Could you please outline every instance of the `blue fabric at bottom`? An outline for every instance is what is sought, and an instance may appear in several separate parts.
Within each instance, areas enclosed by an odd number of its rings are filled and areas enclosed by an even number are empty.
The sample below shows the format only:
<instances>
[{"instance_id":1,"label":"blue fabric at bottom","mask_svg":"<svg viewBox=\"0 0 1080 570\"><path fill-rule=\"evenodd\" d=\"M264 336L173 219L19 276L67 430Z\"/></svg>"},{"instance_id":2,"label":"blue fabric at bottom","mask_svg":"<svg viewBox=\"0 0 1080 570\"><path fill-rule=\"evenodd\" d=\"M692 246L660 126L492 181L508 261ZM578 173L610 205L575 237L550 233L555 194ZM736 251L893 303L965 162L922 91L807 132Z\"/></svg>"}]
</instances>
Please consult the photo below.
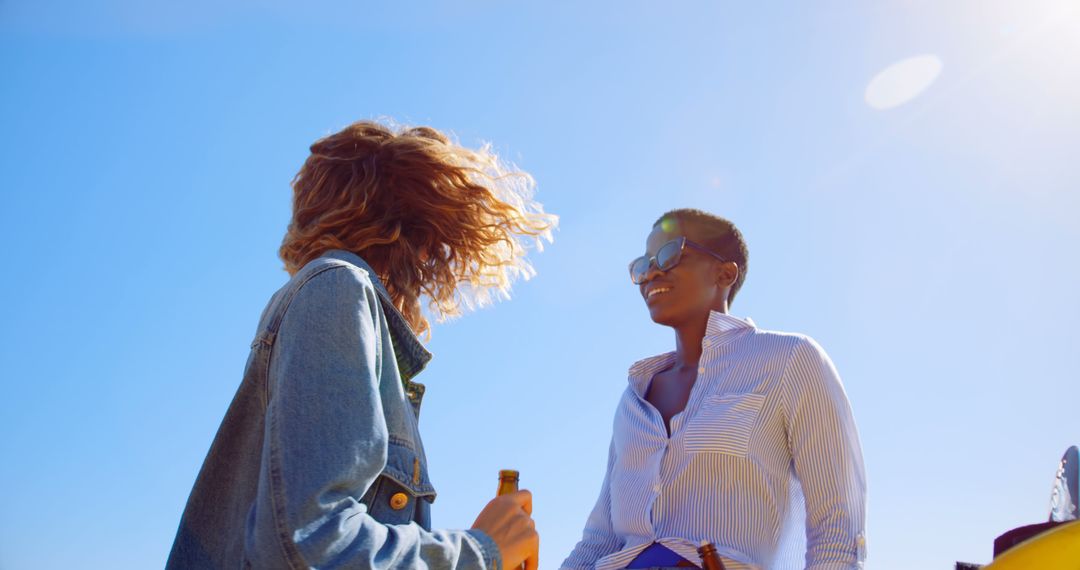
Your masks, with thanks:
<instances>
[{"instance_id":1,"label":"blue fabric at bottom","mask_svg":"<svg viewBox=\"0 0 1080 570\"><path fill-rule=\"evenodd\" d=\"M626 567L627 570L640 570L663 567L678 568L698 568L698 565L692 563L668 548L658 543L653 543L636 556Z\"/></svg>"}]
</instances>

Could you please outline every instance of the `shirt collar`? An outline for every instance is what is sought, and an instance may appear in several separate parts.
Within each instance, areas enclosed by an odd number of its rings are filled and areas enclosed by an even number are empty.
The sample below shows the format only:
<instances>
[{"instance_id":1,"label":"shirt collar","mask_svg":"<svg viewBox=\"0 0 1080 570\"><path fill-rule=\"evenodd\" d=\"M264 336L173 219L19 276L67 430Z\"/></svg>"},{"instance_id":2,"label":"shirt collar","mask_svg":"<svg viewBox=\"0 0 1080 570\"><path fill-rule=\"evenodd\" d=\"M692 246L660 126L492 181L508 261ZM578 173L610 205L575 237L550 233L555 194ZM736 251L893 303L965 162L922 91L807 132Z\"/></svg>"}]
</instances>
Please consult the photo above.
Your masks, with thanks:
<instances>
[{"instance_id":1,"label":"shirt collar","mask_svg":"<svg viewBox=\"0 0 1080 570\"><path fill-rule=\"evenodd\" d=\"M422 371L432 357L431 353L427 350L416 336L406 319L395 306L387 290L373 269L359 256L351 252L342 250L329 250L320 257L327 257L350 263L364 270L368 275L378 295L391 335L395 356L403 383L407 386L410 380Z\"/></svg>"},{"instance_id":2,"label":"shirt collar","mask_svg":"<svg viewBox=\"0 0 1080 570\"><path fill-rule=\"evenodd\" d=\"M716 311L710 311L703 342L708 346L715 347L731 341L742 332L752 330L757 327L750 318L740 318ZM674 361L676 356L674 350L637 361L629 369L628 380L637 391L643 394L645 388L655 374L670 366Z\"/></svg>"},{"instance_id":3,"label":"shirt collar","mask_svg":"<svg viewBox=\"0 0 1080 570\"><path fill-rule=\"evenodd\" d=\"M755 328L754 322L749 318L740 318L716 311L711 311L707 325L705 337L717 341L730 335L731 331L736 331Z\"/></svg>"}]
</instances>

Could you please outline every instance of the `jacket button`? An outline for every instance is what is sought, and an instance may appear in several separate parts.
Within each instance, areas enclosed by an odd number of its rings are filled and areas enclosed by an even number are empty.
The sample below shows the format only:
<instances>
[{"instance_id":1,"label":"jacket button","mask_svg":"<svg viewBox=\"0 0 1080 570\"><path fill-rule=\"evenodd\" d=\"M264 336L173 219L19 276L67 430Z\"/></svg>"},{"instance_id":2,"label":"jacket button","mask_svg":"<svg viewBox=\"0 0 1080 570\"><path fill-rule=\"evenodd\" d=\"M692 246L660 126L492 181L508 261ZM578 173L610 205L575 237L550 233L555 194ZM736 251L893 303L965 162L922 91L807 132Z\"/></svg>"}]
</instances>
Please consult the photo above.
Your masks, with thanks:
<instances>
[{"instance_id":1,"label":"jacket button","mask_svg":"<svg viewBox=\"0 0 1080 570\"><path fill-rule=\"evenodd\" d=\"M396 510L400 510L404 508L408 503L408 497L405 493L400 492L393 494L390 498L389 503L392 509Z\"/></svg>"}]
</instances>

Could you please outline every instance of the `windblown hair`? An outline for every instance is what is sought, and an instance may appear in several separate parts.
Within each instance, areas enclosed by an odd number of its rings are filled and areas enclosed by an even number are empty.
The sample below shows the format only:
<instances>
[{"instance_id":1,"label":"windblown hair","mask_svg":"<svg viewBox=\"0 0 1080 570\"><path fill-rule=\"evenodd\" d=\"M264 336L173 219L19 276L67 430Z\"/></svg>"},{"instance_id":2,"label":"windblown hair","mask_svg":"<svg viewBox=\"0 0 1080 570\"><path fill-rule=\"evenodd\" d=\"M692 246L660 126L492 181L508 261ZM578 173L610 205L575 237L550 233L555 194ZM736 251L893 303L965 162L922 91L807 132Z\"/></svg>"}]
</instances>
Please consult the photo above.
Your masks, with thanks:
<instances>
[{"instance_id":1,"label":"windblown hair","mask_svg":"<svg viewBox=\"0 0 1080 570\"><path fill-rule=\"evenodd\" d=\"M729 220L698 209L683 208L666 212L656 220L653 227L661 226L664 231L678 230L680 225L691 224L700 231L698 238L704 245L728 261L736 263L740 272L729 293L728 302L732 305L736 295L741 288L747 275L749 254L746 242L740 230Z\"/></svg>"},{"instance_id":2,"label":"windblown hair","mask_svg":"<svg viewBox=\"0 0 1080 570\"><path fill-rule=\"evenodd\" d=\"M531 241L542 250L542 239L550 240L558 217L544 213L542 206L532 200L534 181L529 175L505 164L486 146L474 151L463 147L431 127L393 129L375 122L359 121L312 144L309 157L293 181L293 216L279 252L290 275L329 249L343 249L360 255L375 270L395 304L417 334L430 333L430 326L421 309L420 295L428 297L429 307L440 321L492 302L493 294L508 299L512 282L519 277L527 279L535 273L524 257Z\"/></svg>"}]
</instances>

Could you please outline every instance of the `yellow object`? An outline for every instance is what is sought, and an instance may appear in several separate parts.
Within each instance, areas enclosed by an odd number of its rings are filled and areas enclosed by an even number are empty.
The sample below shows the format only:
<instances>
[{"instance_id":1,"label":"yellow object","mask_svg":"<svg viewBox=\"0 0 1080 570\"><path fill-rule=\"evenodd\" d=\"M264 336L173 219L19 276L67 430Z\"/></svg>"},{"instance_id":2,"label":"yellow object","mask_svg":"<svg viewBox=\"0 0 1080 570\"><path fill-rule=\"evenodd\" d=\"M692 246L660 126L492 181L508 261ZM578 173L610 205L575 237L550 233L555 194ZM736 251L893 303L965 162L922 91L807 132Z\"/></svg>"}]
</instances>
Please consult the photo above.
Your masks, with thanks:
<instances>
[{"instance_id":1,"label":"yellow object","mask_svg":"<svg viewBox=\"0 0 1080 570\"><path fill-rule=\"evenodd\" d=\"M1074 521L1056 527L1019 544L1000 555L990 564L984 567L985 570L1080 570L1080 521Z\"/></svg>"},{"instance_id":2,"label":"yellow object","mask_svg":"<svg viewBox=\"0 0 1080 570\"><path fill-rule=\"evenodd\" d=\"M392 509L396 510L400 510L404 508L408 503L408 496L404 493L398 492L391 496L390 501L390 505Z\"/></svg>"}]
</instances>

